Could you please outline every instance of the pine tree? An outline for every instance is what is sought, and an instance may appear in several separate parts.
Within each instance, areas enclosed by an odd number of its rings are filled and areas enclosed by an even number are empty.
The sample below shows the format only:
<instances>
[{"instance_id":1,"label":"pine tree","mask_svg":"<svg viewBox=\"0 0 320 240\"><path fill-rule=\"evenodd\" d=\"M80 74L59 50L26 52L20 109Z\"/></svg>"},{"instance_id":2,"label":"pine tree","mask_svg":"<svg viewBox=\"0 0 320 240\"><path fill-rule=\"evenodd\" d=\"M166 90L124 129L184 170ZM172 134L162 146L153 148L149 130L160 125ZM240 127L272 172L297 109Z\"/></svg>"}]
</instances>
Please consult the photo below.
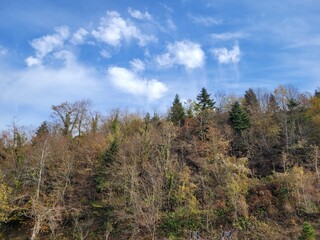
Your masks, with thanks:
<instances>
[{"instance_id":1,"label":"pine tree","mask_svg":"<svg viewBox=\"0 0 320 240\"><path fill-rule=\"evenodd\" d=\"M185 117L185 112L181 102L178 94L176 94L171 108L170 107L169 117L171 121L175 124L179 126L183 125Z\"/></svg>"},{"instance_id":2,"label":"pine tree","mask_svg":"<svg viewBox=\"0 0 320 240\"><path fill-rule=\"evenodd\" d=\"M252 114L253 113L259 109L259 102L256 95L252 89L250 88L245 92L244 99L244 106L248 113Z\"/></svg>"},{"instance_id":3,"label":"pine tree","mask_svg":"<svg viewBox=\"0 0 320 240\"><path fill-rule=\"evenodd\" d=\"M201 90L200 94L197 97L197 101L198 101L196 105L197 107L200 111L209 110L213 110L215 108L215 104L214 100L210 98L210 94L208 94L207 89L203 87Z\"/></svg>"},{"instance_id":4,"label":"pine tree","mask_svg":"<svg viewBox=\"0 0 320 240\"><path fill-rule=\"evenodd\" d=\"M269 113L273 113L277 111L278 111L279 107L276 100L274 95L272 93L269 97L267 108L267 112Z\"/></svg>"},{"instance_id":5,"label":"pine tree","mask_svg":"<svg viewBox=\"0 0 320 240\"><path fill-rule=\"evenodd\" d=\"M103 158L105 164L113 164L116 159L117 156L119 151L119 142L120 128L119 113L118 110L115 114L114 119L112 120L110 128L111 132L111 137L112 139L111 144L107 150Z\"/></svg>"},{"instance_id":6,"label":"pine tree","mask_svg":"<svg viewBox=\"0 0 320 240\"><path fill-rule=\"evenodd\" d=\"M250 126L250 122L248 114L246 112L241 106L237 100L232 106L232 108L229 114L229 120L231 125L235 131L240 132L245 130L249 128Z\"/></svg>"},{"instance_id":7,"label":"pine tree","mask_svg":"<svg viewBox=\"0 0 320 240\"><path fill-rule=\"evenodd\" d=\"M49 133L49 130L48 125L46 121L44 121L37 130L36 133L37 136L40 136L45 135Z\"/></svg>"}]
</instances>

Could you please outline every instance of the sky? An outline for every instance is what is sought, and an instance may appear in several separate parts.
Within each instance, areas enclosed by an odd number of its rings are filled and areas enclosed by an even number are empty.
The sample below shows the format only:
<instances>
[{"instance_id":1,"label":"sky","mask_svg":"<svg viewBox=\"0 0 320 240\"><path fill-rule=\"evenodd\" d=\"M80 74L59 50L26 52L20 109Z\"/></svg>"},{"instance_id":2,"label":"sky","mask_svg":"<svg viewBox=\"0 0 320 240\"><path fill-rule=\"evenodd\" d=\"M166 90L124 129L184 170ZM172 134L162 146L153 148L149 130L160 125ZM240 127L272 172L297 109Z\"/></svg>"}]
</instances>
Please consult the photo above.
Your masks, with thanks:
<instances>
[{"instance_id":1,"label":"sky","mask_svg":"<svg viewBox=\"0 0 320 240\"><path fill-rule=\"evenodd\" d=\"M13 123L37 127L41 122L50 119L51 106L66 102L88 99L92 102L92 108L106 114L117 107L132 112L166 112L177 92L182 100L195 99L203 86L214 96L217 91L241 95L249 88L261 88L271 91L279 85L291 84L303 91L313 92L320 84L320 2L316 0L270 0L266 1L246 0L153 0L25 0L0 0L0 129L5 129Z\"/></svg>"}]
</instances>

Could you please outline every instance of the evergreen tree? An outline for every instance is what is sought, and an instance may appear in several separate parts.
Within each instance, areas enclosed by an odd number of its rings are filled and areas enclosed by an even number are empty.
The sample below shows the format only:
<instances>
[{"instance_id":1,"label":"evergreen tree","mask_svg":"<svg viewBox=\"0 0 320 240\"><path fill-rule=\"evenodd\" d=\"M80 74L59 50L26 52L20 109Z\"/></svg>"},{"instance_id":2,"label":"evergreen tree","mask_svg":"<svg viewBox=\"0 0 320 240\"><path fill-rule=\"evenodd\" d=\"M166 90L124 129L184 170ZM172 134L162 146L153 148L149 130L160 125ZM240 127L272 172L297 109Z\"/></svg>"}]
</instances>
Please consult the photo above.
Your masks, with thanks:
<instances>
[{"instance_id":1,"label":"evergreen tree","mask_svg":"<svg viewBox=\"0 0 320 240\"><path fill-rule=\"evenodd\" d=\"M181 102L178 94L176 94L171 108L170 107L169 117L171 121L175 124L179 126L183 125L185 117L185 112Z\"/></svg>"},{"instance_id":2,"label":"evergreen tree","mask_svg":"<svg viewBox=\"0 0 320 240\"><path fill-rule=\"evenodd\" d=\"M40 136L45 135L49 133L49 129L46 121L44 121L37 130L36 133L37 136Z\"/></svg>"},{"instance_id":3,"label":"evergreen tree","mask_svg":"<svg viewBox=\"0 0 320 240\"><path fill-rule=\"evenodd\" d=\"M215 104L214 100L210 98L210 94L208 94L207 89L203 87L201 90L200 94L197 97L197 101L198 101L196 105L197 107L200 111L209 110L213 110L215 108Z\"/></svg>"},{"instance_id":4,"label":"evergreen tree","mask_svg":"<svg viewBox=\"0 0 320 240\"><path fill-rule=\"evenodd\" d=\"M120 127L119 114L118 110L115 114L114 118L111 123L110 129L111 131L111 135L112 139L111 144L107 150L103 158L105 164L113 164L118 154L119 150L119 143Z\"/></svg>"},{"instance_id":5,"label":"evergreen tree","mask_svg":"<svg viewBox=\"0 0 320 240\"><path fill-rule=\"evenodd\" d=\"M249 128L250 126L250 122L248 114L246 112L241 106L237 100L232 106L232 108L229 114L229 120L231 125L235 131L240 132Z\"/></svg>"},{"instance_id":6,"label":"evergreen tree","mask_svg":"<svg viewBox=\"0 0 320 240\"><path fill-rule=\"evenodd\" d=\"M315 230L312 225L308 222L304 222L302 229L302 232L299 238L299 240L314 240L316 239L316 235Z\"/></svg>"},{"instance_id":7,"label":"evergreen tree","mask_svg":"<svg viewBox=\"0 0 320 240\"><path fill-rule=\"evenodd\" d=\"M292 98L288 101L287 105L289 112L291 112L295 110L299 107L300 104L301 103L296 100Z\"/></svg>"},{"instance_id":8,"label":"evergreen tree","mask_svg":"<svg viewBox=\"0 0 320 240\"><path fill-rule=\"evenodd\" d=\"M269 97L267 109L267 112L272 113L276 112L277 110L278 112L279 107L276 100L274 95L272 93Z\"/></svg>"},{"instance_id":9,"label":"evergreen tree","mask_svg":"<svg viewBox=\"0 0 320 240\"><path fill-rule=\"evenodd\" d=\"M245 92L244 99L244 105L248 113L252 114L253 113L259 109L259 102L256 95L252 89L250 88Z\"/></svg>"},{"instance_id":10,"label":"evergreen tree","mask_svg":"<svg viewBox=\"0 0 320 240\"><path fill-rule=\"evenodd\" d=\"M320 98L320 88L319 88L315 90L315 92L314 96L318 98Z\"/></svg>"}]
</instances>

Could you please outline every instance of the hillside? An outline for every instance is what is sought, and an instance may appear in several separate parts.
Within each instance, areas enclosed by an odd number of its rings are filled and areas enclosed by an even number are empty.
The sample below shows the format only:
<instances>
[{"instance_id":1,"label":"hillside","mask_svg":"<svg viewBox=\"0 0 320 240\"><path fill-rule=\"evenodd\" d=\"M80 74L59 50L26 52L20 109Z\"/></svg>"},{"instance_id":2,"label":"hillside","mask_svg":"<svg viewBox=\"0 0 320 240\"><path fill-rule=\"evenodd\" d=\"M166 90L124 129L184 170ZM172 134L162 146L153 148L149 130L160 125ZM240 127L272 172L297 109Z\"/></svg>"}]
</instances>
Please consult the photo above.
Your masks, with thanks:
<instances>
[{"instance_id":1,"label":"hillside","mask_svg":"<svg viewBox=\"0 0 320 240\"><path fill-rule=\"evenodd\" d=\"M1 132L0 144L0 239L178 239L187 239L191 235L199 234L202 239L219 239L230 231L233 239L319 239L320 199L319 151L320 141L320 91L313 94L303 93L291 86L280 86L271 93L262 93L248 89L243 97L223 95L212 97L204 87L195 99L183 104L177 94L167 114L148 113L144 115L115 110L107 116L91 112L89 101L66 102L52 106L52 118L34 130L15 125Z\"/></svg>"}]
</instances>

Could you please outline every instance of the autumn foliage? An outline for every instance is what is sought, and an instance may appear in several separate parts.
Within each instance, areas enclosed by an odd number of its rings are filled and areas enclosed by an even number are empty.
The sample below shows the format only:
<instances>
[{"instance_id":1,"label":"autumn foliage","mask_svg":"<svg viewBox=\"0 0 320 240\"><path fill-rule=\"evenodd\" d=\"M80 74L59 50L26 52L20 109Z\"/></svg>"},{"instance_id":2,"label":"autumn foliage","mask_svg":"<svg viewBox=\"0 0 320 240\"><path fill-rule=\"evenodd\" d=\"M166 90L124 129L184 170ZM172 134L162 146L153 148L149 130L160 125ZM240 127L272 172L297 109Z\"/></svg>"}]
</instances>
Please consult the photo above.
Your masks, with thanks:
<instances>
[{"instance_id":1,"label":"autumn foliage","mask_svg":"<svg viewBox=\"0 0 320 240\"><path fill-rule=\"evenodd\" d=\"M177 94L167 115L139 115L116 110L105 116L91 111L89 101L66 102L52 107L51 120L43 123L36 129L28 129L14 124L2 133L0 140L0 239L68 239L187 239L194 231L204 239L221 239L223 232L231 232L233 239L318 239L320 208L319 140L320 120L320 96L300 92L291 86L280 86L272 93L248 90L242 98L226 97L219 107L204 87L195 101L191 100L184 107Z\"/></svg>"}]
</instances>

